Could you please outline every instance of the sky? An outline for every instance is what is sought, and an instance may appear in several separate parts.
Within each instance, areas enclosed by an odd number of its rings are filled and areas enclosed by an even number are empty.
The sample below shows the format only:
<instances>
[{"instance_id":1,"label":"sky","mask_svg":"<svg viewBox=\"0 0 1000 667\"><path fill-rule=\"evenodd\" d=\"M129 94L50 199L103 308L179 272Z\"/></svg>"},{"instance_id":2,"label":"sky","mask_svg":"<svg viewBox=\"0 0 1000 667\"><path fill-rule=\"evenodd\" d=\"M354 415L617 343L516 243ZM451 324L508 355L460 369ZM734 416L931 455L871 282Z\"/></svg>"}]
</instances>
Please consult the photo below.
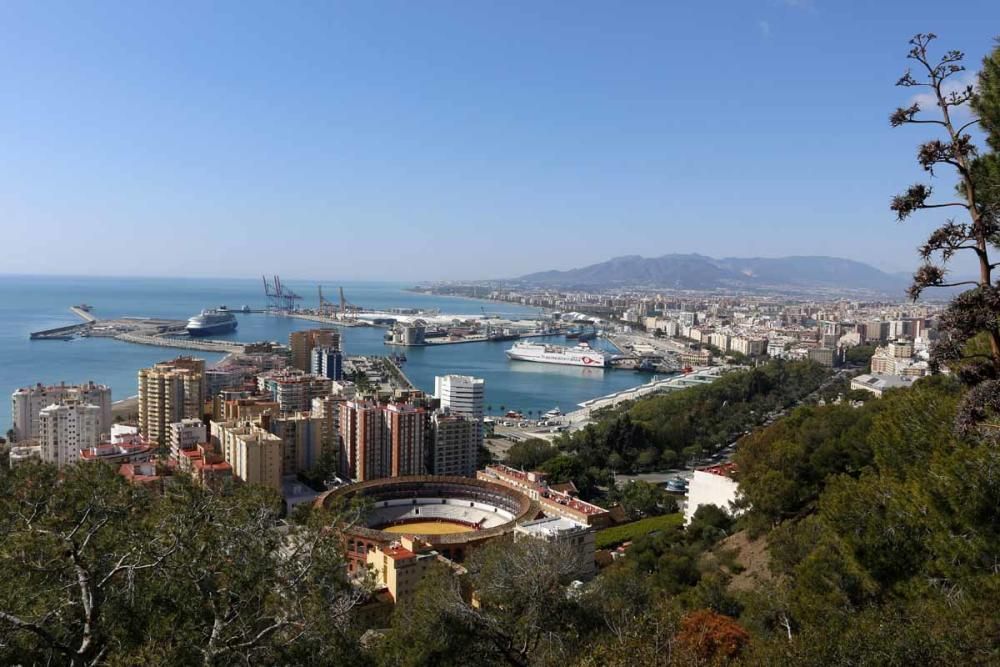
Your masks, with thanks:
<instances>
[{"instance_id":1,"label":"sky","mask_svg":"<svg viewBox=\"0 0 1000 667\"><path fill-rule=\"evenodd\" d=\"M6 0L0 11L0 273L249 277L277 273L288 278L367 280L491 279L580 266L627 254L701 253L712 256L832 255L857 259L894 272L916 266L915 249L940 218L929 214L900 226L887 208L891 195L926 177L913 159L927 126L890 129L887 115L912 96L893 84L906 68L907 41L915 32L936 32L938 49L962 49L974 70L1000 30L1000 1L936 2L921 0L717 0L713 2L469 1L381 2L60 2ZM945 175L933 180L943 193L952 187Z\"/></svg>"}]
</instances>

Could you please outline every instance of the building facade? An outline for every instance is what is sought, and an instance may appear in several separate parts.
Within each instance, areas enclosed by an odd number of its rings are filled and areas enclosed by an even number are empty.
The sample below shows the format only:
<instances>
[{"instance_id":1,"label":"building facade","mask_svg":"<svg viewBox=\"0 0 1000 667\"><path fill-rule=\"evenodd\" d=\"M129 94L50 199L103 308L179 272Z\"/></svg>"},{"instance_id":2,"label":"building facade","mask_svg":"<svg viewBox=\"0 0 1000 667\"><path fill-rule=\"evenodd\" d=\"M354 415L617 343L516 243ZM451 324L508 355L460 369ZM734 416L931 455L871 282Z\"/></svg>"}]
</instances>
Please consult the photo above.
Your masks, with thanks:
<instances>
[{"instance_id":1,"label":"building facade","mask_svg":"<svg viewBox=\"0 0 1000 667\"><path fill-rule=\"evenodd\" d=\"M279 411L285 413L310 411L313 398L319 397L331 394L333 384L331 379L292 369L265 373L258 376L258 387L260 391L268 393L274 401L278 403Z\"/></svg>"},{"instance_id":2,"label":"building facade","mask_svg":"<svg viewBox=\"0 0 1000 667\"><path fill-rule=\"evenodd\" d=\"M261 425L274 435L282 440L282 476L294 475L307 471L319 463L323 450L323 419L308 412L285 414L277 417L267 416L263 418Z\"/></svg>"},{"instance_id":3,"label":"building facade","mask_svg":"<svg viewBox=\"0 0 1000 667\"><path fill-rule=\"evenodd\" d=\"M141 369L138 374L139 408L140 430L147 439L161 446L168 445L168 424L191 418L201 420L206 398L205 369L204 360L181 356L171 361L157 364L151 368Z\"/></svg>"},{"instance_id":4,"label":"building facade","mask_svg":"<svg viewBox=\"0 0 1000 667\"><path fill-rule=\"evenodd\" d=\"M190 418L168 424L169 442L171 457L178 461L181 451L194 449L197 445L208 441L208 433L206 425L199 419Z\"/></svg>"},{"instance_id":5,"label":"building facade","mask_svg":"<svg viewBox=\"0 0 1000 667\"><path fill-rule=\"evenodd\" d=\"M426 412L424 408L402 403L380 404L368 401L345 401L341 406L340 419L341 475L358 482L389 477L424 474L426 470Z\"/></svg>"},{"instance_id":6,"label":"building facade","mask_svg":"<svg viewBox=\"0 0 1000 667\"><path fill-rule=\"evenodd\" d=\"M341 350L341 335L337 329L315 329L296 331L289 333L289 343L292 366L305 372L310 372L312 363L312 349L319 347L331 348Z\"/></svg>"},{"instance_id":7,"label":"building facade","mask_svg":"<svg viewBox=\"0 0 1000 667\"><path fill-rule=\"evenodd\" d=\"M434 413L431 418L432 440L431 463L431 473L435 475L448 475L470 477L475 477L478 460L478 430L475 421L443 409Z\"/></svg>"},{"instance_id":8,"label":"building facade","mask_svg":"<svg viewBox=\"0 0 1000 667\"><path fill-rule=\"evenodd\" d=\"M98 428L100 433L109 433L112 424L111 407L112 403L110 386L90 382L82 385L68 385L64 383L46 386L39 383L35 385L18 389L12 393L12 416L14 437L15 441L37 440L40 434L39 413L43 408L66 401L74 401L85 404L96 405L99 409L99 421Z\"/></svg>"},{"instance_id":9,"label":"building facade","mask_svg":"<svg viewBox=\"0 0 1000 667\"><path fill-rule=\"evenodd\" d=\"M446 408L454 414L463 416L473 421L476 425L476 448L483 444L483 427L485 388L485 380L471 376L455 375L435 376L435 397L440 399L441 408Z\"/></svg>"},{"instance_id":10,"label":"building facade","mask_svg":"<svg viewBox=\"0 0 1000 667\"><path fill-rule=\"evenodd\" d=\"M341 474L350 480L363 481L384 477L384 462L389 456L384 450L383 422L380 408L377 404L366 401L346 401L341 405L340 422L341 450Z\"/></svg>"},{"instance_id":11,"label":"building facade","mask_svg":"<svg viewBox=\"0 0 1000 667\"><path fill-rule=\"evenodd\" d=\"M257 425L245 424L227 423L212 423L212 438L217 451L221 452L226 462L230 464L233 476L246 483L260 484L281 493L282 454L282 440Z\"/></svg>"},{"instance_id":12,"label":"building facade","mask_svg":"<svg viewBox=\"0 0 1000 667\"><path fill-rule=\"evenodd\" d=\"M314 347L311 353L311 369L312 374L338 381L343 379L343 353L338 349L327 347Z\"/></svg>"},{"instance_id":13,"label":"building facade","mask_svg":"<svg viewBox=\"0 0 1000 667\"><path fill-rule=\"evenodd\" d=\"M387 474L379 475L393 477L425 474L425 410L405 404L393 404L383 406L382 411L385 424L384 432L388 441L389 464Z\"/></svg>"},{"instance_id":14,"label":"building facade","mask_svg":"<svg viewBox=\"0 0 1000 667\"><path fill-rule=\"evenodd\" d=\"M101 408L95 405L81 403L77 401L66 400L58 404L49 405L39 412L39 432L40 456L42 460L56 465L60 467L79 462L81 450L96 448L100 443Z\"/></svg>"}]
</instances>

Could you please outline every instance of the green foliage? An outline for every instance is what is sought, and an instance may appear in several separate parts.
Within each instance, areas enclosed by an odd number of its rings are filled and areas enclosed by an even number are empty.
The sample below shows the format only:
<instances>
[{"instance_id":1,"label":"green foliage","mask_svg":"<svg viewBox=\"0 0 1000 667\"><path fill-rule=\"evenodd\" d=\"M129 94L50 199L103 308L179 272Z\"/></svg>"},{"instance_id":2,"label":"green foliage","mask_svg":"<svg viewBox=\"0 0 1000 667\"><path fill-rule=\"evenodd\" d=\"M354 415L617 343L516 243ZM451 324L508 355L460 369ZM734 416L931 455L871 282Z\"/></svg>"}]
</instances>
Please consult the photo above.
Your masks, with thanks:
<instances>
[{"instance_id":1,"label":"green foliage","mask_svg":"<svg viewBox=\"0 0 1000 667\"><path fill-rule=\"evenodd\" d=\"M753 369L729 372L711 384L641 399L629 407L610 414L597 423L563 438L559 447L578 456L584 468L610 469L618 473L631 473L664 469L664 465L675 465L707 452L712 452L742 436L744 432L763 422L769 412L786 408L816 389L829 375L829 371L812 362L788 362L777 360Z\"/></svg>"},{"instance_id":2,"label":"green foliage","mask_svg":"<svg viewBox=\"0 0 1000 667\"><path fill-rule=\"evenodd\" d=\"M277 524L281 501L268 489L242 485L226 495L213 494L179 476L161 498L128 483L108 465L82 464L59 471L45 464L24 464L0 479L0 567L11 574L0 583L0 664L58 663L80 665L101 663L112 655L117 664L322 663L336 652L351 660L351 631L347 617L353 593L344 579L340 542L325 528L335 517L316 511L307 525L283 533Z\"/></svg>"},{"instance_id":3,"label":"green foliage","mask_svg":"<svg viewBox=\"0 0 1000 667\"><path fill-rule=\"evenodd\" d=\"M868 365L877 347L875 344L867 344L865 345L857 345L846 348L845 355L845 361L850 364L858 364L866 366Z\"/></svg>"},{"instance_id":4,"label":"green foliage","mask_svg":"<svg viewBox=\"0 0 1000 667\"><path fill-rule=\"evenodd\" d=\"M527 471L537 470L541 465L558 454L557 448L545 440L537 438L531 438L516 443L508 450L506 462L509 466Z\"/></svg>"},{"instance_id":5,"label":"green foliage","mask_svg":"<svg viewBox=\"0 0 1000 667\"><path fill-rule=\"evenodd\" d=\"M596 539L596 545L598 549L603 549L613 547L628 541L632 541L656 531L667 530L681 525L683 521L683 516L679 514L664 515L652 517L603 529L597 532Z\"/></svg>"},{"instance_id":6,"label":"green foliage","mask_svg":"<svg viewBox=\"0 0 1000 667\"><path fill-rule=\"evenodd\" d=\"M639 480L635 480L624 485L615 487L605 496L608 501L620 503L627 517L631 520L637 520L644 517L657 516L663 514L672 514L677 512L678 506L675 497L668 493L660 486Z\"/></svg>"},{"instance_id":7,"label":"green foliage","mask_svg":"<svg viewBox=\"0 0 1000 667\"><path fill-rule=\"evenodd\" d=\"M884 405L876 400L858 409L849 405L805 406L792 411L788 416L766 429L756 432L742 441L735 458L741 495L741 505L752 507L751 522L755 527L774 524L784 519L793 517L814 505L829 475L841 473L856 474L873 458L866 436L875 415Z\"/></svg>"}]
</instances>

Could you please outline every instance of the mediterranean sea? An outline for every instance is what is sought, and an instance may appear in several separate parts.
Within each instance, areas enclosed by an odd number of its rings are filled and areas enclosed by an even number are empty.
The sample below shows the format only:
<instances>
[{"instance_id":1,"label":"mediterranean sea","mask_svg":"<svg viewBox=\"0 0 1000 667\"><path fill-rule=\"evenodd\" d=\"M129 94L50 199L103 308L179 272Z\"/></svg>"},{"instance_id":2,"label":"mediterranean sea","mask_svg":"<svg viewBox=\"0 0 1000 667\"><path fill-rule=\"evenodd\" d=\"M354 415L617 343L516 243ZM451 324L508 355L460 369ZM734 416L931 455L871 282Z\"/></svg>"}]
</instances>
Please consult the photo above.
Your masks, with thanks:
<instances>
[{"instance_id":1,"label":"mediterranean sea","mask_svg":"<svg viewBox=\"0 0 1000 667\"><path fill-rule=\"evenodd\" d=\"M10 395L15 389L38 382L75 384L90 380L110 385L114 401L137 394L137 370L184 353L214 362L222 358L220 354L132 344L106 338L84 338L67 341L29 339L30 332L81 322L68 308L83 303L91 305L98 319L138 316L186 319L204 308L226 305L234 311L245 306L264 308L263 282L249 279L200 279L34 276L0 275L0 430L3 434L10 426ZM492 413L508 410L543 412L557 406L568 412L585 400L644 383L649 376L631 371L582 368L510 361L504 354L512 342L475 343L418 348L394 348L383 344L384 329L365 327L342 328L344 352L348 355L382 355L403 351L407 358L402 370L422 391L433 392L435 376L451 373L474 375L486 379L486 403ZM519 305L408 292L404 283L322 282L326 298L336 300L338 287L343 286L348 302L370 309L407 308L440 309L441 313L470 316L538 317L540 310ZM321 326L306 320L271 315L238 313L239 325L235 332L213 338L243 341L271 340L287 343L290 331ZM316 307L317 282L282 281L303 297L302 307ZM561 337L551 341L566 344Z\"/></svg>"}]
</instances>

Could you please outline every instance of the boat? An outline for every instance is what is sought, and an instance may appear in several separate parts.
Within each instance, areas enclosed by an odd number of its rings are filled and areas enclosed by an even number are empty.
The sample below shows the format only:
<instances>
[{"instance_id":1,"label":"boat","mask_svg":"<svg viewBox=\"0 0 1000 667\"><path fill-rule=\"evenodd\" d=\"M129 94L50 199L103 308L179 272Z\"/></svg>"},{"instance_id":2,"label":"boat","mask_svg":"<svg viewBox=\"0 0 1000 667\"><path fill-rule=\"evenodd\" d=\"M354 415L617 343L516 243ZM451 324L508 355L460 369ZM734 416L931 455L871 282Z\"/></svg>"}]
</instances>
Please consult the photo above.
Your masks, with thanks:
<instances>
[{"instance_id":1,"label":"boat","mask_svg":"<svg viewBox=\"0 0 1000 667\"><path fill-rule=\"evenodd\" d=\"M574 347L550 345L528 342L518 342L505 352L507 357L512 360L528 361L553 364L603 368L608 365L608 360L603 353L592 348L584 342Z\"/></svg>"},{"instance_id":2,"label":"boat","mask_svg":"<svg viewBox=\"0 0 1000 667\"><path fill-rule=\"evenodd\" d=\"M487 332L487 340L494 342L516 340L520 338L520 334L517 332L510 329L489 329Z\"/></svg>"},{"instance_id":3,"label":"boat","mask_svg":"<svg viewBox=\"0 0 1000 667\"><path fill-rule=\"evenodd\" d=\"M244 305L242 308L242 312L245 313L250 313L251 311L251 309L249 305Z\"/></svg>"},{"instance_id":4,"label":"boat","mask_svg":"<svg viewBox=\"0 0 1000 667\"><path fill-rule=\"evenodd\" d=\"M225 309L210 309L202 311L199 315L190 318L186 327L188 334L192 336L205 336L230 332L236 329L237 325L236 317Z\"/></svg>"}]
</instances>

